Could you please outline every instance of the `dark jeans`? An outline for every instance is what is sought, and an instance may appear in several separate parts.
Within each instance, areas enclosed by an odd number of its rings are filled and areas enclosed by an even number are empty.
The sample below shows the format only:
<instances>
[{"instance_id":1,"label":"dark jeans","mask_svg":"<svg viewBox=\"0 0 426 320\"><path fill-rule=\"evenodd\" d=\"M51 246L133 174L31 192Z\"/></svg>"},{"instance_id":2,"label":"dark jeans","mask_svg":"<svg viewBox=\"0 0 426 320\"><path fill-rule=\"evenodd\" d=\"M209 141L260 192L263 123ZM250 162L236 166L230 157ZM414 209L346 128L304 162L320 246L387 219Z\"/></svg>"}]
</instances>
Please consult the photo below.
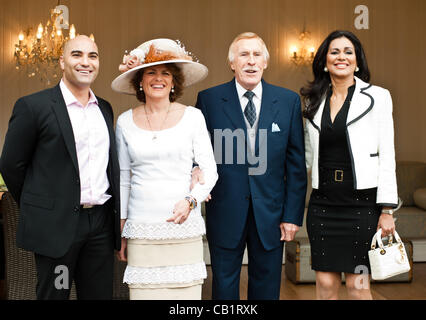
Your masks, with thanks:
<instances>
[{"instance_id":1,"label":"dark jeans","mask_svg":"<svg viewBox=\"0 0 426 320\"><path fill-rule=\"evenodd\" d=\"M78 300L112 300L114 248L113 237L113 213L108 201L106 204L88 209L81 209L79 215L79 221L74 241L69 250L63 257L57 258L52 258L35 254L38 281L36 291L38 300L60 300L69 299L70 292L73 280L75 281Z\"/></svg>"}]
</instances>

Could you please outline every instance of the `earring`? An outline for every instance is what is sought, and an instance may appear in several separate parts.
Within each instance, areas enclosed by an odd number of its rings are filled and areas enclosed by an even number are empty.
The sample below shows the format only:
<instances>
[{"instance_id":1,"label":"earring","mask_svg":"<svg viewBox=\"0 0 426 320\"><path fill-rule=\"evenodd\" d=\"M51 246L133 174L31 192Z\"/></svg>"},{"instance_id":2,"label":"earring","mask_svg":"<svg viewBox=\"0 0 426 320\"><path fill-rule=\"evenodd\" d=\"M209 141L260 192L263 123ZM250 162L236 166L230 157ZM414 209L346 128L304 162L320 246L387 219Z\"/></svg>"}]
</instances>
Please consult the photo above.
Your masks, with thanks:
<instances>
[{"instance_id":1,"label":"earring","mask_svg":"<svg viewBox=\"0 0 426 320\"><path fill-rule=\"evenodd\" d=\"M139 90L139 91L143 92L143 88L142 85L140 85Z\"/></svg>"},{"instance_id":2,"label":"earring","mask_svg":"<svg viewBox=\"0 0 426 320\"><path fill-rule=\"evenodd\" d=\"M171 93L174 93L175 91L173 86L171 89Z\"/></svg>"},{"instance_id":3,"label":"earring","mask_svg":"<svg viewBox=\"0 0 426 320\"><path fill-rule=\"evenodd\" d=\"M355 70L355 72L359 72L359 70L360 70L358 66L357 66Z\"/></svg>"},{"instance_id":4,"label":"earring","mask_svg":"<svg viewBox=\"0 0 426 320\"><path fill-rule=\"evenodd\" d=\"M328 72L328 68L326 67L324 67L324 72Z\"/></svg>"}]
</instances>

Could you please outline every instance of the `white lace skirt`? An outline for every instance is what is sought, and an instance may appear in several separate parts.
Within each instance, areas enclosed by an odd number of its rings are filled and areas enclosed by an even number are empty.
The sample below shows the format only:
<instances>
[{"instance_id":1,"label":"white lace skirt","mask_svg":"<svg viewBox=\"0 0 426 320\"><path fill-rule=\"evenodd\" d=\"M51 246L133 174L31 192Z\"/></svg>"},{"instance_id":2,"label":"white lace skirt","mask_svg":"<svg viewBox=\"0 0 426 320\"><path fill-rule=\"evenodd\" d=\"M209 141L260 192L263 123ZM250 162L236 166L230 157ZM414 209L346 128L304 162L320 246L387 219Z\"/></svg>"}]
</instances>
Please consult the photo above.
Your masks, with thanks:
<instances>
[{"instance_id":1,"label":"white lace skirt","mask_svg":"<svg viewBox=\"0 0 426 320\"><path fill-rule=\"evenodd\" d=\"M203 260L203 247L202 236L193 238L181 239L153 240L143 239L128 239L127 252L128 265L125 272L123 281L129 285L131 299L161 299L165 300L172 299L201 299L201 286L204 280L207 276L205 264Z\"/></svg>"}]
</instances>

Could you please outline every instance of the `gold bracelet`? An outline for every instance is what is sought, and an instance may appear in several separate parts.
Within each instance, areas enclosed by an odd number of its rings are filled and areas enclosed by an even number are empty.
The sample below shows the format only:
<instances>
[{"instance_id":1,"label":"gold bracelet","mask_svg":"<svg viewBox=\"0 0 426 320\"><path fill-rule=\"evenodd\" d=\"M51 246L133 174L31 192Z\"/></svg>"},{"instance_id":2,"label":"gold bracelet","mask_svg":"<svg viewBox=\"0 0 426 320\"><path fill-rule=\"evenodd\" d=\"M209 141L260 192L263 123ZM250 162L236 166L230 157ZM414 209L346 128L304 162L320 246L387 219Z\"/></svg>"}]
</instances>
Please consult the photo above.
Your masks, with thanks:
<instances>
[{"instance_id":1,"label":"gold bracelet","mask_svg":"<svg viewBox=\"0 0 426 320\"><path fill-rule=\"evenodd\" d=\"M197 203L196 199L191 196L186 196L185 199L186 200L189 202L190 208L192 211L195 207L196 209Z\"/></svg>"}]
</instances>

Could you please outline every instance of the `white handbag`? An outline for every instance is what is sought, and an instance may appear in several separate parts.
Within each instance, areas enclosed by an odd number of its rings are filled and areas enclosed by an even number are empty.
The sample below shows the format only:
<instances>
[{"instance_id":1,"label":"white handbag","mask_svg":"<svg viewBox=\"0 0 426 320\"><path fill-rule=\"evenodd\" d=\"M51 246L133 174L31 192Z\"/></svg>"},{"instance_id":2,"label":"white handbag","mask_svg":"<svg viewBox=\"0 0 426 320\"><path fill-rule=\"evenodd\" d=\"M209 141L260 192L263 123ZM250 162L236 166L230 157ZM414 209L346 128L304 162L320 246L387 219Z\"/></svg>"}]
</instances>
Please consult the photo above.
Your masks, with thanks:
<instances>
[{"instance_id":1,"label":"white handbag","mask_svg":"<svg viewBox=\"0 0 426 320\"><path fill-rule=\"evenodd\" d=\"M383 245L381 234L383 229L379 229L373 237L371 245L371 249L368 253L371 269L372 279L377 280L382 280L410 271L410 265L404 244L396 231L394 233L396 243L393 243L393 236L391 235L386 246ZM376 240L378 243L378 248L376 248Z\"/></svg>"}]
</instances>

